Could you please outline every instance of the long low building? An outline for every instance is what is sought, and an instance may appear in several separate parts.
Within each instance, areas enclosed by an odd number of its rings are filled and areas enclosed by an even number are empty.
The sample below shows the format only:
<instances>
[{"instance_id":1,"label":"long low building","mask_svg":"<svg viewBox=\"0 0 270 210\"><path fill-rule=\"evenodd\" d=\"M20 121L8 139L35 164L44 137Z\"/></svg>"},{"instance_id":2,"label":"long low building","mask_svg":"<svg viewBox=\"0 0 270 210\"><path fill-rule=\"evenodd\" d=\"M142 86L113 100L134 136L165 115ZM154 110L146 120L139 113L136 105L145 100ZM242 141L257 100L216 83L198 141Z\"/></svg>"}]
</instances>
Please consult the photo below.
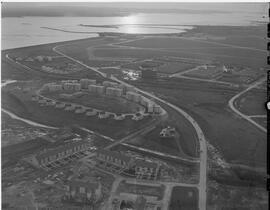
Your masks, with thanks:
<instances>
[{"instance_id":1,"label":"long low building","mask_svg":"<svg viewBox=\"0 0 270 210\"><path fill-rule=\"evenodd\" d=\"M55 148L46 150L34 155L30 156L27 160L28 162L37 167L45 166L49 164L62 159L70 156L80 152L86 151L90 146L89 142L88 142L84 140L80 140L78 141L74 141Z\"/></svg>"},{"instance_id":2,"label":"long low building","mask_svg":"<svg viewBox=\"0 0 270 210\"><path fill-rule=\"evenodd\" d=\"M127 168L131 167L132 162L133 162L132 158L126 155L122 154L118 152L109 151L105 150L100 150L98 151L97 152L97 156L96 156L99 161L110 163L110 164L115 165L121 168Z\"/></svg>"}]
</instances>

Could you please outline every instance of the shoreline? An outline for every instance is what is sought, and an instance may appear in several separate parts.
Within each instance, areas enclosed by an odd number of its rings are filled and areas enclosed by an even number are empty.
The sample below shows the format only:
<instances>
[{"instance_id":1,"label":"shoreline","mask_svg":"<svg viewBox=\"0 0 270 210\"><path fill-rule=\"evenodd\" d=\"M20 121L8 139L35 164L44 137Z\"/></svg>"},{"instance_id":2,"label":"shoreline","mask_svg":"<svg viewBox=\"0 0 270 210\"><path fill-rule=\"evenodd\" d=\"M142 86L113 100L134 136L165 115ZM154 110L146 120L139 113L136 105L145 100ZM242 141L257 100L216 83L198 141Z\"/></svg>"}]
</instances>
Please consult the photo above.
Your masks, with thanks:
<instances>
[{"instance_id":1,"label":"shoreline","mask_svg":"<svg viewBox=\"0 0 270 210\"><path fill-rule=\"evenodd\" d=\"M198 31L211 28L212 29L219 29L221 30L225 28L236 29L245 29L267 27L263 24L261 23L257 25L249 25L237 26L215 25L188 25L166 24L121 24L103 25L99 25L95 26L91 24L87 25L81 24L78 25L83 25L83 27L106 27L108 26L110 28L115 26L128 25L132 25L137 26L135 25L148 26L174 26L193 27L191 28L185 28L183 32L173 33L149 33L145 34L135 33L131 33L109 32L79 32L59 29L55 28L47 27L39 27L45 29L64 32L65 33L82 34L86 35L87 34L92 35L96 34L97 36L90 37L84 38L77 38L69 40L57 41L39 44L23 46L21 47L17 47L2 49L0 50L3 52L11 50L19 49L38 46L46 45L61 44L65 44L69 42L84 40L91 39L98 39L102 37L103 36L158 36L175 36L179 37L183 36L192 35L198 33Z\"/></svg>"}]
</instances>

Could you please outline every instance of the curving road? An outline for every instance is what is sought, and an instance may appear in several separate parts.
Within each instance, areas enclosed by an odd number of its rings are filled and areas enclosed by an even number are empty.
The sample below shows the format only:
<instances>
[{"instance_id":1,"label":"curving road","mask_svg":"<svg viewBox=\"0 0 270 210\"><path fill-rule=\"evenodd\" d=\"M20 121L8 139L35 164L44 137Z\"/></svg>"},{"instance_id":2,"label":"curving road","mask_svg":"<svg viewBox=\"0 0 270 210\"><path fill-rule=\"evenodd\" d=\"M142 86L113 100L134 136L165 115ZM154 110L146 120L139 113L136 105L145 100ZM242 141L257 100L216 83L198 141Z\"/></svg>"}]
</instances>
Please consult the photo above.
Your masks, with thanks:
<instances>
[{"instance_id":1,"label":"curving road","mask_svg":"<svg viewBox=\"0 0 270 210\"><path fill-rule=\"evenodd\" d=\"M7 110L1 107L1 111L5 113L11 117L13 119L15 119L23 122L32 126L45 128L52 129L58 129L58 128L50 126L49 126L35 122L24 118L22 118ZM16 80L8 80L4 82L1 85L1 87L3 87L9 84L17 82Z\"/></svg>"},{"instance_id":2,"label":"curving road","mask_svg":"<svg viewBox=\"0 0 270 210\"><path fill-rule=\"evenodd\" d=\"M207 150L206 139L203 133L203 132L197 122L189 115L184 111L178 107L162 99L161 99L154 95L145 91L144 91L125 82L116 78L116 77L112 76L111 79L125 85L134 87L137 91L142 93L159 101L169 106L184 116L193 126L197 134L199 140L200 146L200 169L199 190L199 209L202 210L206 210L206 197L207 191L206 193L207 177ZM59 51L57 48L64 45L54 46L53 51L77 63L82 65L88 69L92 70L104 77L107 75L99 71L99 68L89 66L76 59L73 58Z\"/></svg>"},{"instance_id":3,"label":"curving road","mask_svg":"<svg viewBox=\"0 0 270 210\"><path fill-rule=\"evenodd\" d=\"M261 79L254 83L244 90L240 92L229 100L229 105L230 107L233 111L244 119L248 121L264 132L267 132L267 129L260 125L256 122L253 120L252 120L250 116L246 115L241 112L234 106L235 102L235 100L243 94L247 92L253 88L260 84L266 80L265 76L264 78Z\"/></svg>"}]
</instances>

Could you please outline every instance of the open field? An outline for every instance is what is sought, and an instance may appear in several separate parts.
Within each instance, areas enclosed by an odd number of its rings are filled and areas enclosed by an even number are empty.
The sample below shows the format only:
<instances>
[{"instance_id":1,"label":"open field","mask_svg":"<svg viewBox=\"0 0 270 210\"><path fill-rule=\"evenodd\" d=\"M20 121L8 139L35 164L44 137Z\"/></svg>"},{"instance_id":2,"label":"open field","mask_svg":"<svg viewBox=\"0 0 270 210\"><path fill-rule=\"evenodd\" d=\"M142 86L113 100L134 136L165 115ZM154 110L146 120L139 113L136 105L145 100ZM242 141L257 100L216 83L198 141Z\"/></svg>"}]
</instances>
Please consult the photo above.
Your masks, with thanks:
<instances>
[{"instance_id":1,"label":"open field","mask_svg":"<svg viewBox=\"0 0 270 210\"><path fill-rule=\"evenodd\" d=\"M252 89L239 97L236 101L236 106L238 110L247 115L266 115L265 103L267 100L267 96L266 91L256 89Z\"/></svg>"},{"instance_id":2,"label":"open field","mask_svg":"<svg viewBox=\"0 0 270 210\"><path fill-rule=\"evenodd\" d=\"M117 192L118 194L123 193L128 193L140 195L152 196L157 197L157 200L162 200L162 199L164 195L165 186L159 186L161 187L156 186L152 186L139 184L132 184L125 182L127 181L122 181L119 185L117 189Z\"/></svg>"},{"instance_id":3,"label":"open field","mask_svg":"<svg viewBox=\"0 0 270 210\"><path fill-rule=\"evenodd\" d=\"M266 68L266 62L265 62L267 54L262 52L254 52L250 50L244 49L233 49L226 47L225 49L224 47L218 48L213 49L213 48L191 49L175 49L173 50L169 49L163 50L153 48L151 49L148 48L144 49L143 48L137 49L125 49L121 48L117 49L97 49L93 52L96 57L100 57L107 58L105 57L113 58L111 57L118 58L130 58L149 59L153 57L171 56L178 57L197 59L210 60L217 61L228 65L232 65L240 67L245 66L256 68L261 67ZM253 54L255 56L250 57L249 54Z\"/></svg>"},{"instance_id":4,"label":"open field","mask_svg":"<svg viewBox=\"0 0 270 210\"><path fill-rule=\"evenodd\" d=\"M248 122L240 118L231 111L228 106L228 100L241 90L218 85L209 84L204 82L195 82L190 80L176 79L164 80L148 82L133 82L133 84L151 92L153 92L158 96L180 107L190 114L199 124L202 128L208 141L219 150L226 160L230 162L260 165L264 165L266 158L266 135L258 129L253 126Z\"/></svg>"},{"instance_id":5,"label":"open field","mask_svg":"<svg viewBox=\"0 0 270 210\"><path fill-rule=\"evenodd\" d=\"M169 210L176 210L181 209L190 210L194 210L198 209L198 190L195 188L188 187L184 187L176 186L178 187L173 187L170 203Z\"/></svg>"},{"instance_id":6,"label":"open field","mask_svg":"<svg viewBox=\"0 0 270 210\"><path fill-rule=\"evenodd\" d=\"M148 133L142 136L140 136L129 141L126 142L133 145L134 145L152 150L170 154L178 156L187 158L188 157L183 151L181 145L188 139L182 139L181 133L171 138L161 138L159 134L164 126L161 126L166 124L164 121L163 123L156 126L157 127ZM173 122L170 123L173 124Z\"/></svg>"},{"instance_id":7,"label":"open field","mask_svg":"<svg viewBox=\"0 0 270 210\"><path fill-rule=\"evenodd\" d=\"M59 97L59 93L53 92L49 93L42 94L45 95L43 96L61 101L74 103L105 111L117 113L129 113L134 112L134 113L139 109L139 105L131 102L123 98L119 97L111 97L104 94L105 95L90 93L86 93L82 95L75 98L69 99L63 99ZM62 90L61 93L65 93Z\"/></svg>"},{"instance_id":8,"label":"open field","mask_svg":"<svg viewBox=\"0 0 270 210\"><path fill-rule=\"evenodd\" d=\"M253 120L264 127L267 128L267 117L252 117L252 121Z\"/></svg>"},{"instance_id":9,"label":"open field","mask_svg":"<svg viewBox=\"0 0 270 210\"><path fill-rule=\"evenodd\" d=\"M185 37L193 37L198 39L210 41L223 44L227 44L239 46L244 47L248 47L262 50L266 50L266 43L267 29L266 24L261 24L256 26L228 26L197 26L183 34L181 34Z\"/></svg>"},{"instance_id":10,"label":"open field","mask_svg":"<svg viewBox=\"0 0 270 210\"><path fill-rule=\"evenodd\" d=\"M264 189L257 188L241 187L236 187L223 185L211 184L208 189L207 204L208 209L258 209L263 210L268 208L267 199L267 191Z\"/></svg>"}]
</instances>

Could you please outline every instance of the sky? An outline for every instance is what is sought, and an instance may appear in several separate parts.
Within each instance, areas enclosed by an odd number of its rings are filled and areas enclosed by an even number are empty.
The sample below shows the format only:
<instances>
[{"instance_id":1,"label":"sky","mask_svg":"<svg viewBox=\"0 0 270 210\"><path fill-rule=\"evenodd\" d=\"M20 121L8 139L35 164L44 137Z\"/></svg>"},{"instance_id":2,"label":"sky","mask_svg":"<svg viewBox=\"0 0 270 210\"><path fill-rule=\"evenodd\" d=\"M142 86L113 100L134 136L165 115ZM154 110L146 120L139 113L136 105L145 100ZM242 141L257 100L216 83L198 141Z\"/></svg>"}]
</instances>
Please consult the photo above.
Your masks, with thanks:
<instances>
[{"instance_id":1,"label":"sky","mask_svg":"<svg viewBox=\"0 0 270 210\"><path fill-rule=\"evenodd\" d=\"M9 3L5 1L2 5L2 17L10 16L8 17L17 16L85 16L96 16L99 11L101 15L108 16L118 16L126 15L126 13L144 12L148 13L149 12L175 12L188 13L197 12L204 13L202 12L222 13L239 12L258 13L267 14L268 4L266 3L115 3L73 3L75 2L56 3L46 2L48 3L35 2L19 3L13 2Z\"/></svg>"}]
</instances>

